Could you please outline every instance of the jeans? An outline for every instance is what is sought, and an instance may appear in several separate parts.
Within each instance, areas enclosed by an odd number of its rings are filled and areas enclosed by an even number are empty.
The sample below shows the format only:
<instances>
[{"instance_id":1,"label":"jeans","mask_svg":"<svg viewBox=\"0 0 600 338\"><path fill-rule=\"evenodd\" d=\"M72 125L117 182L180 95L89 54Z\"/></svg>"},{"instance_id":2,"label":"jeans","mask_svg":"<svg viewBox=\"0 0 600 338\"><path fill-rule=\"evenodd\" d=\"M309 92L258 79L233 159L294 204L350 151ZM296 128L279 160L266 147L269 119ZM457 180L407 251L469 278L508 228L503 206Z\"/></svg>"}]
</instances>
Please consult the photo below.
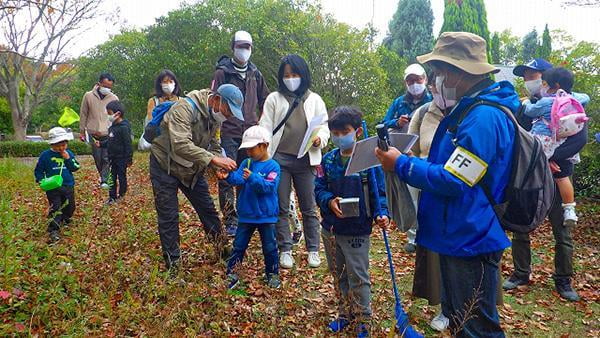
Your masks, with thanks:
<instances>
[{"instance_id":1,"label":"jeans","mask_svg":"<svg viewBox=\"0 0 600 338\"><path fill-rule=\"evenodd\" d=\"M236 208L236 189L224 180L220 180L218 184L219 192L219 200L220 208L224 218L224 222L226 226L238 225L238 218ZM227 156L237 162L238 166L247 156L245 150L238 150L242 140L238 138L225 137L221 136L221 145Z\"/></svg>"},{"instance_id":2,"label":"jeans","mask_svg":"<svg viewBox=\"0 0 600 338\"><path fill-rule=\"evenodd\" d=\"M352 236L336 235L324 229L321 232L329 270L337 284L341 297L338 301L338 307L339 317L350 319L357 318L361 321L367 320L372 316L371 303L371 285L369 273L369 261L370 239L370 235L360 236Z\"/></svg>"},{"instance_id":3,"label":"jeans","mask_svg":"<svg viewBox=\"0 0 600 338\"><path fill-rule=\"evenodd\" d=\"M442 286L442 312L451 319L450 330L459 337L504 337L504 333L499 323L499 317L496 306L497 301L499 277L498 272L502 251L470 257L455 257L439 254L440 262ZM466 311L473 304L472 311ZM455 332L461 327L460 332ZM467 312L465 321L465 312Z\"/></svg>"},{"instance_id":4,"label":"jeans","mask_svg":"<svg viewBox=\"0 0 600 338\"><path fill-rule=\"evenodd\" d=\"M211 241L217 244L223 240L221 222L209 191L208 183L204 176L199 176L197 181L193 188L185 187L176 177L169 175L166 171L161 168L155 157L151 154L150 159L150 174L158 220L158 227L164 259L168 267L173 262L179 260L181 254L180 250L179 213L178 190L181 190L186 197L190 202L198 215L202 223L205 232Z\"/></svg>"},{"instance_id":5,"label":"jeans","mask_svg":"<svg viewBox=\"0 0 600 338\"><path fill-rule=\"evenodd\" d=\"M110 159L110 165L112 182L110 184L109 196L111 199L115 199L124 197L127 191L127 166L130 160L126 159ZM118 188L118 196L117 193L117 186Z\"/></svg>"},{"instance_id":6,"label":"jeans","mask_svg":"<svg viewBox=\"0 0 600 338\"><path fill-rule=\"evenodd\" d=\"M239 223L233 244L233 250L227 265L227 274L234 272L235 268L239 266L243 260L250 241L256 229L258 230L260 237L265 265L265 275L274 274L278 274L279 273L277 244L275 236L275 224L263 224Z\"/></svg>"},{"instance_id":7,"label":"jeans","mask_svg":"<svg viewBox=\"0 0 600 338\"><path fill-rule=\"evenodd\" d=\"M550 211L549 218L555 240L555 251L554 258L555 272L553 276L554 279L570 279L573 275L573 240L571 234L571 227L564 226L562 202L559 192L557 188L553 206ZM514 269L514 276L523 280L528 280L531 273L531 260L530 235L516 233L513 235L512 250Z\"/></svg>"},{"instance_id":8,"label":"jeans","mask_svg":"<svg viewBox=\"0 0 600 338\"><path fill-rule=\"evenodd\" d=\"M110 168L110 164L108 156L108 148L102 148L96 147L95 143L91 142L92 151L92 155L98 172L102 183L108 183L109 179ZM100 140L108 136L104 136L103 138L98 138Z\"/></svg>"},{"instance_id":9,"label":"jeans","mask_svg":"<svg viewBox=\"0 0 600 338\"><path fill-rule=\"evenodd\" d=\"M299 160L295 156L277 153L272 157L280 164L281 170L281 177L278 189L279 205L279 220L276 228L278 245L280 252L292 251L292 237L290 229L288 214L289 214L291 188L293 184L297 195L301 212L307 250L310 252L318 252L320 244L320 237L319 233L320 227L319 221L317 217L317 211L314 190L314 184L315 176L309 162L308 155Z\"/></svg>"},{"instance_id":10,"label":"jeans","mask_svg":"<svg viewBox=\"0 0 600 338\"><path fill-rule=\"evenodd\" d=\"M75 209L75 204L74 187L66 186L63 186L46 192L47 197L50 207L48 218L50 219L47 230L49 232L54 231L58 231L60 226L70 221Z\"/></svg>"}]
</instances>

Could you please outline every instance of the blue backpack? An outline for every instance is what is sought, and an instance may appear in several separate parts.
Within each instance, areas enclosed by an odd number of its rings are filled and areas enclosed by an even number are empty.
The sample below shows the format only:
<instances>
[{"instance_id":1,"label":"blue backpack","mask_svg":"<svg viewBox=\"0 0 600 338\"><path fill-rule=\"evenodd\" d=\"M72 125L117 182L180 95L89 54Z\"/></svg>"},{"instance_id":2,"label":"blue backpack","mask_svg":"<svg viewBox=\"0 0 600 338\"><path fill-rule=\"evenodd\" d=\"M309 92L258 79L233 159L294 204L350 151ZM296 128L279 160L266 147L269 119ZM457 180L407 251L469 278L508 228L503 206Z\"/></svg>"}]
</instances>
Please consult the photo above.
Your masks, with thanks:
<instances>
[{"instance_id":1,"label":"blue backpack","mask_svg":"<svg viewBox=\"0 0 600 338\"><path fill-rule=\"evenodd\" d=\"M161 134L160 125L163 120L165 115L175 103L179 101L167 101L155 106L152 112L152 120L148 122L144 130L143 137L148 143L152 143L155 138ZM193 123L197 123L199 109L195 102L189 97L185 97L185 100L191 105L193 109L194 115Z\"/></svg>"}]
</instances>

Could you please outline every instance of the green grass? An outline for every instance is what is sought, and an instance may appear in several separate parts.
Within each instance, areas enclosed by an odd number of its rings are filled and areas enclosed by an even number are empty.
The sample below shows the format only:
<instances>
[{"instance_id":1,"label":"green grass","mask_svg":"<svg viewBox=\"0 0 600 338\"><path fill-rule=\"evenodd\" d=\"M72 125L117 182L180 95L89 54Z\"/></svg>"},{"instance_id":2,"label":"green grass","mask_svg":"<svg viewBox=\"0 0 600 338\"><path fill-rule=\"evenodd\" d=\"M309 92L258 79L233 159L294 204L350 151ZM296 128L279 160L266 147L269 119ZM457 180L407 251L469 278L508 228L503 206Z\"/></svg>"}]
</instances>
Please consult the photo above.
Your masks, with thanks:
<instances>
[{"instance_id":1,"label":"green grass","mask_svg":"<svg viewBox=\"0 0 600 338\"><path fill-rule=\"evenodd\" d=\"M244 284L237 291L226 291L224 264L217 260L212 245L206 241L199 221L188 203L181 199L181 244L187 253L181 276L187 283L183 285L169 281L163 267L151 186L147 172L147 154L136 154L135 163L130 172L130 192L125 201L109 208L102 205L108 196L97 187L97 175L90 159L82 160L83 169L76 174L76 190L77 208L72 226L63 231L63 239L55 246L46 245L46 198L33 181L32 166L13 159L0 159L0 291L8 291L8 299L0 298L0 335L87 336L119 335L124 336L194 336L201 335L326 336L325 324L336 315L333 285L325 264L315 270L306 268L306 251L301 247L295 255L297 266L290 271L282 271L283 288L271 291L262 281L262 256L257 236L253 239L241 276ZM576 229L575 283L585 299L577 304L561 301L553 291L552 274L553 239L547 224L533 238L534 283L528 289L504 295L505 306L501 308L502 322L508 336L558 337L568 334L572 337L598 336L600 306L598 302L598 223L591 223ZM385 252L380 235L376 233L372 239L371 263L373 320L373 336L385 336L392 323L394 305ZM440 336L427 325L438 309L426 305L426 301L410 298L414 258L401 250L406 236L393 231L390 236L399 285L405 306L415 327L428 336ZM581 210L585 219L598 215L599 205L586 203ZM510 249L503 259L505 277L510 269Z\"/></svg>"}]
</instances>

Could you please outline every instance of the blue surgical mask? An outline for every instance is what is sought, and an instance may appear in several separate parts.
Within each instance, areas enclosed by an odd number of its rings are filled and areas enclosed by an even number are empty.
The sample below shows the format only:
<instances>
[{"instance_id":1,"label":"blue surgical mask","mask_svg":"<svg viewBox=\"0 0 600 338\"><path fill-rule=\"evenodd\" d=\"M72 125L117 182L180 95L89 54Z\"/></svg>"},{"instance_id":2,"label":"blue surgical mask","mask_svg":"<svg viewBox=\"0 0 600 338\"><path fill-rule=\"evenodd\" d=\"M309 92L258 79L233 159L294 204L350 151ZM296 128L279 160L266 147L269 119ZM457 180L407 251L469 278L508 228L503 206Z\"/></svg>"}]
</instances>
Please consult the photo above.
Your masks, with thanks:
<instances>
[{"instance_id":1,"label":"blue surgical mask","mask_svg":"<svg viewBox=\"0 0 600 338\"><path fill-rule=\"evenodd\" d=\"M340 136L332 135L332 141L334 145L338 147L341 151L346 151L353 148L354 145L356 141L356 130L354 130L354 131L342 136Z\"/></svg>"}]
</instances>

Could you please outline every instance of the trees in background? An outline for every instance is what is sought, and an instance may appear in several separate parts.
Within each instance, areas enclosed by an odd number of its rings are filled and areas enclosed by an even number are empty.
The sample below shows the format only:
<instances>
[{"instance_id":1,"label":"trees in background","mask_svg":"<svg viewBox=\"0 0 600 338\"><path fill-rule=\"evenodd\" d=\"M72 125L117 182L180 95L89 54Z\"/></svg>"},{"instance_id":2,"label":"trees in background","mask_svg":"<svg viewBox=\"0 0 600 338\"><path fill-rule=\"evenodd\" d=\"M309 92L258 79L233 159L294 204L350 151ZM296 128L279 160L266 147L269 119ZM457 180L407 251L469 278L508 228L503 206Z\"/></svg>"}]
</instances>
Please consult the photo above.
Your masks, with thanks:
<instances>
[{"instance_id":1,"label":"trees in background","mask_svg":"<svg viewBox=\"0 0 600 338\"><path fill-rule=\"evenodd\" d=\"M389 24L389 32L383 43L386 47L406 59L410 63L415 62L416 56L429 52L433 45L433 13L429 0L400 0L396 11Z\"/></svg>"},{"instance_id":2,"label":"trees in background","mask_svg":"<svg viewBox=\"0 0 600 338\"><path fill-rule=\"evenodd\" d=\"M4 46L0 46L0 95L6 98L10 107L13 131L15 139L24 140L28 125L36 108L54 94L57 86L67 79L73 68L69 64L65 53L79 30L91 19L98 19L98 11L101 1L97 0L16 0L0 3L0 25Z\"/></svg>"}]
</instances>

